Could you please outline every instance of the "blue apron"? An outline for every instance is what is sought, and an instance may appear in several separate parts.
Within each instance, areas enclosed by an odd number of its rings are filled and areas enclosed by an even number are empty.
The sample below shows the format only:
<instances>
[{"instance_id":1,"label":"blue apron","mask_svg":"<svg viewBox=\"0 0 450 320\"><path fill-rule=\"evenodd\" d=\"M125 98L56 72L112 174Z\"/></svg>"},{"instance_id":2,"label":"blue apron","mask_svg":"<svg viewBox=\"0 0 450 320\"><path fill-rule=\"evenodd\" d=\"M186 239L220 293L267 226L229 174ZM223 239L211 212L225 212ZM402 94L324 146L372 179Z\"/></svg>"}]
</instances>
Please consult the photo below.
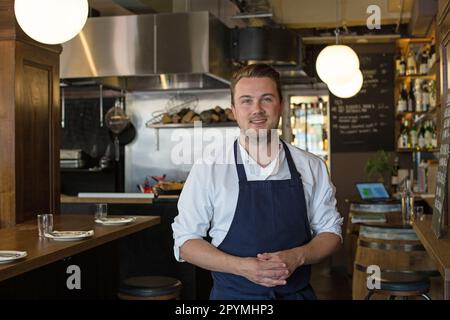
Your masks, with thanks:
<instances>
[{"instance_id":1,"label":"blue apron","mask_svg":"<svg viewBox=\"0 0 450 320\"><path fill-rule=\"evenodd\" d=\"M291 177L287 180L247 181L245 170L240 156L236 140L234 146L234 155L239 181L239 194L235 214L229 230L225 238L218 248L222 251L235 256L244 257L256 257L259 253L280 251L304 245L311 240L311 235L304 192L301 177L296 169L290 152L286 144L282 140ZM270 288L262 286L252 282L241 276L220 272L212 272L214 285L210 295L210 299L217 300L228 300L243 299L258 300L287 299L292 300L315 299L315 295L309 283L311 269L310 265L298 267L287 280L287 284Z\"/></svg>"}]
</instances>

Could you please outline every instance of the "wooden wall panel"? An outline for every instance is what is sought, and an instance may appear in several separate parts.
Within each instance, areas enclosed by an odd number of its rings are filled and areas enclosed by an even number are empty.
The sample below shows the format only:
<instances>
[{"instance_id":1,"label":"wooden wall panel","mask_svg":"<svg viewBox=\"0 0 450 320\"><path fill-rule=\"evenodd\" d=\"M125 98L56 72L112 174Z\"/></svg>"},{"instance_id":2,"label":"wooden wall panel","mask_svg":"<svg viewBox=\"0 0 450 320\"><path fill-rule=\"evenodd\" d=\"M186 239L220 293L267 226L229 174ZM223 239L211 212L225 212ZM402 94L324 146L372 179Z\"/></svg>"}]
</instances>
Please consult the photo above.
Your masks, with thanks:
<instances>
[{"instance_id":1,"label":"wooden wall panel","mask_svg":"<svg viewBox=\"0 0 450 320\"><path fill-rule=\"evenodd\" d=\"M59 57L62 46L52 46L41 44L27 37L16 23L13 10L13 0L0 0L0 147L0 228L13 225L34 218L38 212L43 211L58 214L60 210L59 147Z\"/></svg>"},{"instance_id":2,"label":"wooden wall panel","mask_svg":"<svg viewBox=\"0 0 450 320\"><path fill-rule=\"evenodd\" d=\"M14 94L14 51L13 49L15 45L14 41L0 41L0 55L1 59L0 66L0 142L1 149L0 156L0 227L5 227L13 225L15 219L14 215L15 209L14 191L15 185L14 165L15 161L14 148L14 108L11 108L14 104L15 99Z\"/></svg>"},{"instance_id":3,"label":"wooden wall panel","mask_svg":"<svg viewBox=\"0 0 450 320\"><path fill-rule=\"evenodd\" d=\"M16 59L16 179L22 183L16 185L17 210L16 223L34 218L37 212L46 212L59 213L59 153L59 59L59 55L18 41Z\"/></svg>"}]
</instances>

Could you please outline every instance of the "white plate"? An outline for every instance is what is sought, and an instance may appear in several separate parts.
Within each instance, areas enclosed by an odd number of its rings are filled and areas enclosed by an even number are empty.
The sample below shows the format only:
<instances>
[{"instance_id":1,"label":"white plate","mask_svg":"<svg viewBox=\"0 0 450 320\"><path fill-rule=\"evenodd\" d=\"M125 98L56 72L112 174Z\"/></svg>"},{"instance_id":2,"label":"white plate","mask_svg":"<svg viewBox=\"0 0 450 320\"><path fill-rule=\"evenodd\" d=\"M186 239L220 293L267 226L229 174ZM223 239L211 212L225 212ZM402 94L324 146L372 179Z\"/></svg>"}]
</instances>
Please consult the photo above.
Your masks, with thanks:
<instances>
[{"instance_id":1,"label":"white plate","mask_svg":"<svg viewBox=\"0 0 450 320\"><path fill-rule=\"evenodd\" d=\"M3 250L0 250L0 264L5 263L7 263L15 261L19 259L21 259L27 256L27 252L25 251L4 250Z\"/></svg>"},{"instance_id":2,"label":"white plate","mask_svg":"<svg viewBox=\"0 0 450 320\"><path fill-rule=\"evenodd\" d=\"M57 231L55 230L50 233L45 234L45 236L54 240L61 241L73 241L85 239L90 237L94 235L94 231L93 230L85 231Z\"/></svg>"},{"instance_id":3,"label":"white plate","mask_svg":"<svg viewBox=\"0 0 450 320\"><path fill-rule=\"evenodd\" d=\"M100 219L96 219L95 222L99 224L111 226L114 225L126 225L126 224L134 222L136 219L136 217L106 217L108 218Z\"/></svg>"}]
</instances>

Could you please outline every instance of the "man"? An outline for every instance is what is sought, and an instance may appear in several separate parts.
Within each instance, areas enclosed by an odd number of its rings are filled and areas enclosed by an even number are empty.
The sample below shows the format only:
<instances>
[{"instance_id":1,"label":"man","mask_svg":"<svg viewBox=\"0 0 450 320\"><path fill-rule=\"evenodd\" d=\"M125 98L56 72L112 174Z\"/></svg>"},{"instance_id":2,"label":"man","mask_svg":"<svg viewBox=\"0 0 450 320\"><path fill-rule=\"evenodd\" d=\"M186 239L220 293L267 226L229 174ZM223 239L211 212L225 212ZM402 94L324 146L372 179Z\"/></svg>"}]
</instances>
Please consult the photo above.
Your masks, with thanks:
<instances>
[{"instance_id":1,"label":"man","mask_svg":"<svg viewBox=\"0 0 450 320\"><path fill-rule=\"evenodd\" d=\"M325 163L320 158L280 141L276 133L282 109L282 98L279 74L269 66L262 64L254 64L243 68L234 75L231 83L232 111L240 128L240 137L231 145L225 147L226 153L217 155L217 161L208 164L200 163L194 165L186 182L178 203L179 214L173 224L175 257L180 261L186 261L213 272L214 285L210 295L210 299L316 299L310 284L310 264L316 263L336 251L341 245L341 231L342 219L336 210L334 192ZM203 240L209 230L212 243ZM218 160L225 158L227 165Z\"/></svg>"}]
</instances>

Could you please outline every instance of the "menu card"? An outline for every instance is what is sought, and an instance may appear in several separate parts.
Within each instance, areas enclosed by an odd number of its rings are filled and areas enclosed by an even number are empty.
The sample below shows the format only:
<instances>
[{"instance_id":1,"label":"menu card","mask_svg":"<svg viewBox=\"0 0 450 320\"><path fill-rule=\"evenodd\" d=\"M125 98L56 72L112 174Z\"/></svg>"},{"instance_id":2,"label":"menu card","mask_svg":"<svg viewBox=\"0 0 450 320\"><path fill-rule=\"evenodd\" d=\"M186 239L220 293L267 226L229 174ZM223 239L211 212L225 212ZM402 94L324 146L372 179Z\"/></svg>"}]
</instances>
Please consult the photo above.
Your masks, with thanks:
<instances>
[{"instance_id":1,"label":"menu card","mask_svg":"<svg viewBox=\"0 0 450 320\"><path fill-rule=\"evenodd\" d=\"M443 118L442 123L441 143L439 157L439 163L436 181L436 190L432 224L433 231L438 238L442 237L445 230L446 220L446 216L448 212L448 195L447 197L448 189L448 167L450 140L450 93L447 98L447 103L445 107L442 111Z\"/></svg>"}]
</instances>

